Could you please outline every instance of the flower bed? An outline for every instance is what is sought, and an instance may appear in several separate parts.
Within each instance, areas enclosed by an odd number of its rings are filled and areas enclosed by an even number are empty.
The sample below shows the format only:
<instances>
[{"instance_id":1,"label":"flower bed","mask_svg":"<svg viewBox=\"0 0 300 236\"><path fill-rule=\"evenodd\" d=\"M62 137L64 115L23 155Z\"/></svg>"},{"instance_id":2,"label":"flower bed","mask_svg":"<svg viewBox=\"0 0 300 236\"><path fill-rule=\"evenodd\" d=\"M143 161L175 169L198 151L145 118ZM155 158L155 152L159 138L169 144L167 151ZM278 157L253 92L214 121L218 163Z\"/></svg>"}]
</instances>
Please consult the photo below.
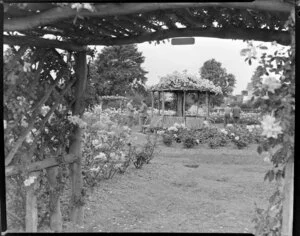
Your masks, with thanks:
<instances>
[{"instance_id":1,"label":"flower bed","mask_svg":"<svg viewBox=\"0 0 300 236\"><path fill-rule=\"evenodd\" d=\"M70 116L69 118L70 122L78 125L84 129L82 144L83 146L83 175L85 187L93 187L101 180L111 178L117 173L124 173L130 164L132 162L138 169L145 163L149 163L153 156L156 140L152 140L148 136L148 142L139 150L133 145L133 141L131 135L131 130L126 124L126 115L119 109L108 109L102 110L100 106L96 106L95 108L84 113L82 119L76 116Z\"/></svg>"},{"instance_id":2,"label":"flower bed","mask_svg":"<svg viewBox=\"0 0 300 236\"><path fill-rule=\"evenodd\" d=\"M262 140L261 132L262 134L262 129L260 125L239 125L237 126L229 125L224 129L220 129L216 127L208 126L200 129L194 130L186 128L183 124L175 124L170 128L158 131L158 135L162 135L163 139L163 143L168 146L172 146L172 142L182 143L184 148L191 148L199 144L207 144L211 148L223 147L229 144L230 142L234 144L240 149L245 147L251 143L258 143Z\"/></svg>"}]
</instances>

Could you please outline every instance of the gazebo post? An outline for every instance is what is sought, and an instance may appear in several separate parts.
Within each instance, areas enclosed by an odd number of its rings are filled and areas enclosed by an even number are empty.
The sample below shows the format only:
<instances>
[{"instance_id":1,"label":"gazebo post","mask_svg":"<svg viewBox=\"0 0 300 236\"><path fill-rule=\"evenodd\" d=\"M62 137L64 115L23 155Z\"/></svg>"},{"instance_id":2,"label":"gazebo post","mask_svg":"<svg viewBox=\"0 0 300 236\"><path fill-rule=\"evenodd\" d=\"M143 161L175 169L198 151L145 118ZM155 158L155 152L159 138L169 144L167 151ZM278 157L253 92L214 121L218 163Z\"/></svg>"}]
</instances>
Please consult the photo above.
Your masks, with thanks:
<instances>
[{"instance_id":1,"label":"gazebo post","mask_svg":"<svg viewBox=\"0 0 300 236\"><path fill-rule=\"evenodd\" d=\"M162 92L162 114L164 117L165 103L165 92Z\"/></svg>"},{"instance_id":2,"label":"gazebo post","mask_svg":"<svg viewBox=\"0 0 300 236\"><path fill-rule=\"evenodd\" d=\"M160 93L162 92L158 91L158 115L160 115Z\"/></svg>"},{"instance_id":3,"label":"gazebo post","mask_svg":"<svg viewBox=\"0 0 300 236\"><path fill-rule=\"evenodd\" d=\"M207 117L209 117L209 100L208 93L206 90L206 99L207 113Z\"/></svg>"},{"instance_id":4,"label":"gazebo post","mask_svg":"<svg viewBox=\"0 0 300 236\"><path fill-rule=\"evenodd\" d=\"M185 107L186 103L185 105L186 101L186 92L184 89L183 98L183 113L184 123L186 126L186 116Z\"/></svg>"},{"instance_id":5,"label":"gazebo post","mask_svg":"<svg viewBox=\"0 0 300 236\"><path fill-rule=\"evenodd\" d=\"M200 99L200 93L198 90L197 95L197 111L196 116L198 116L199 105Z\"/></svg>"},{"instance_id":6,"label":"gazebo post","mask_svg":"<svg viewBox=\"0 0 300 236\"><path fill-rule=\"evenodd\" d=\"M180 91L176 91L177 97L177 116L178 116L182 117L183 115L183 93Z\"/></svg>"},{"instance_id":7,"label":"gazebo post","mask_svg":"<svg viewBox=\"0 0 300 236\"><path fill-rule=\"evenodd\" d=\"M153 118L154 108L154 91L151 92L152 97L151 95L152 105L151 115Z\"/></svg>"}]
</instances>

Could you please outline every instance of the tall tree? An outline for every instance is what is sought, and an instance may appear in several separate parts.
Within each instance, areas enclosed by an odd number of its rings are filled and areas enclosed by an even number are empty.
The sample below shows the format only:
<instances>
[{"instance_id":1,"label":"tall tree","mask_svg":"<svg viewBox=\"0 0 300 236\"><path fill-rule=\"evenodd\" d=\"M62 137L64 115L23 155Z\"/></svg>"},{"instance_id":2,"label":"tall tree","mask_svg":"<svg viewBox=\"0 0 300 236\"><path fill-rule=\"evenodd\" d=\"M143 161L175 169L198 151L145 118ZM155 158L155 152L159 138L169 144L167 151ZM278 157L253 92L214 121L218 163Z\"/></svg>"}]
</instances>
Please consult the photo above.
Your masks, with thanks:
<instances>
[{"instance_id":1,"label":"tall tree","mask_svg":"<svg viewBox=\"0 0 300 236\"><path fill-rule=\"evenodd\" d=\"M262 66L258 66L255 71L251 78L251 82L250 83L248 87L247 85L247 89L249 88L253 90L255 90L255 89L262 81L262 80L261 76L264 75L263 67Z\"/></svg>"},{"instance_id":2,"label":"tall tree","mask_svg":"<svg viewBox=\"0 0 300 236\"><path fill-rule=\"evenodd\" d=\"M234 87L235 87L236 79L234 75L230 73L227 73L225 68L222 67L222 64L214 59L207 60L209 61L204 62L203 66L199 69L199 73L201 77L201 78L211 80L216 86L220 86L222 90L223 94L224 95L215 95L211 97L211 101L213 105L220 105L224 100L224 96L228 96L228 95L232 94Z\"/></svg>"},{"instance_id":3,"label":"tall tree","mask_svg":"<svg viewBox=\"0 0 300 236\"><path fill-rule=\"evenodd\" d=\"M145 58L138 50L136 45L132 44L130 45L114 46L106 47L98 54L96 60L90 64L89 78L89 86L94 88L88 88L91 92L93 89L95 93L100 96L107 95L118 95L122 96L131 95L135 92L145 92L145 88L144 86L147 79L145 76L148 72L143 69L140 65L145 62Z\"/></svg>"}]
</instances>

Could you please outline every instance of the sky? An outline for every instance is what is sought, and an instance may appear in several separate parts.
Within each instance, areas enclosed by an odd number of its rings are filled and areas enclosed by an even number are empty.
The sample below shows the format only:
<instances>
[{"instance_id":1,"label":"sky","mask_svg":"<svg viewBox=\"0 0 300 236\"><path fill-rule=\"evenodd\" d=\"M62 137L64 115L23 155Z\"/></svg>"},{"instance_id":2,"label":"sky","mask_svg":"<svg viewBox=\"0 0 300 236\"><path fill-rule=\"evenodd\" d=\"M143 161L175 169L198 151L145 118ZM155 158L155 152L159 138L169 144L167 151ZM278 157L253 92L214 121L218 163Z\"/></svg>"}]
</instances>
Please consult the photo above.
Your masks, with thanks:
<instances>
[{"instance_id":1,"label":"sky","mask_svg":"<svg viewBox=\"0 0 300 236\"><path fill-rule=\"evenodd\" d=\"M257 61L254 61L251 66L243 60L246 58L240 55L240 51L245 48L247 48L247 43L240 40L195 37L195 44L191 45L172 45L170 40L169 42L165 40L165 44L161 42L160 44L151 43L147 42L138 44L138 50L143 53L145 61L141 66L148 72L146 76L148 79L145 85L153 85L159 82L159 77L171 73L176 70L181 72L186 69L189 73L193 73L200 77L199 68L203 67L204 62L213 58L222 64L222 67L226 69L227 73L232 73L236 78L236 85L233 92L233 95L240 94L242 90L246 90L247 85L250 81L255 70L258 65ZM98 46L96 51L100 52L103 47ZM259 44L263 42L257 42L254 44Z\"/></svg>"},{"instance_id":2,"label":"sky","mask_svg":"<svg viewBox=\"0 0 300 236\"><path fill-rule=\"evenodd\" d=\"M247 83L249 83L254 72L258 64L255 61L251 66L246 62L244 61L244 57L240 56L240 51L245 48L247 48L247 43L240 40L233 40L210 38L205 38L195 37L195 45L171 45L171 41L156 45L152 42L151 44L147 43L138 44L138 49L142 52L145 57L145 61L141 66L149 73L146 75L148 78L147 85L152 85L159 82L159 77L171 73L176 70L181 71L186 69L190 72L199 76L199 70L203 65L204 62L213 58L217 61L221 63L228 73L232 73L236 78L236 86L232 94L240 94L242 90L246 90Z\"/></svg>"}]
</instances>

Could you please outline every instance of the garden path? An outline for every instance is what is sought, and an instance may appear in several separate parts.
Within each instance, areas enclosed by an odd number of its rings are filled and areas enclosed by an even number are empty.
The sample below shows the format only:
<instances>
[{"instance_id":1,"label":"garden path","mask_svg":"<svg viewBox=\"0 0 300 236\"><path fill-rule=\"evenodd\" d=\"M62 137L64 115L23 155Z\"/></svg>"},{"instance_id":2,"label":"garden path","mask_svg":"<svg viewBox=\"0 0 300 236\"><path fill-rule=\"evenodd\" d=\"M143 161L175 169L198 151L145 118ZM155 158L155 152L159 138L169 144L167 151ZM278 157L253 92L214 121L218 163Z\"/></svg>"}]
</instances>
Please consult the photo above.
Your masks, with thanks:
<instances>
[{"instance_id":1,"label":"garden path","mask_svg":"<svg viewBox=\"0 0 300 236\"><path fill-rule=\"evenodd\" d=\"M101 182L91 195L85 207L85 226L79 231L92 232L228 232L251 232L253 227L251 220L254 214L254 201L261 207L266 205L266 200L271 194L274 186L263 182L264 175L270 166L262 161L262 157L257 154L255 144L241 151L232 146L218 149L210 149L205 146L199 146L192 149L183 149L180 144L175 144L171 147L167 147L160 143L158 148L162 151L147 165L143 165L142 169L136 169L132 166L122 175L117 175L112 179ZM139 143L145 141L145 135L136 133Z\"/></svg>"}]
</instances>

